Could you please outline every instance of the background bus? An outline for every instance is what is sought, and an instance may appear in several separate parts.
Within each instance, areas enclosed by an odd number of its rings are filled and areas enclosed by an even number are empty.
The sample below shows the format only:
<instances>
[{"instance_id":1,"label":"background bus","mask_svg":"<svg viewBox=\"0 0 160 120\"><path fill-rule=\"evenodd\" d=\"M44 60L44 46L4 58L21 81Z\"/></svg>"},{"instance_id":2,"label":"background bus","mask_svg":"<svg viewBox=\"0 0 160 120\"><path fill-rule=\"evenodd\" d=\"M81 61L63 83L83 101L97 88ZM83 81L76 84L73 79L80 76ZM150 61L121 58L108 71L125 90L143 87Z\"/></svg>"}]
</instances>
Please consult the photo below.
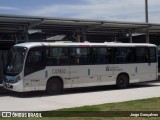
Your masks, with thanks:
<instances>
[{"instance_id":1,"label":"background bus","mask_svg":"<svg viewBox=\"0 0 160 120\"><path fill-rule=\"evenodd\" d=\"M86 42L82 43L66 43L62 42L44 43L26 43L18 44L12 47L9 54L9 57L5 72L6 75L4 83L4 87L7 89L20 92L26 91L45 90L50 94L56 94L61 93L64 88L86 87L90 86L113 85L117 85L118 88L124 88L128 87L129 83L143 82L146 81L156 80L158 76L157 71L158 73L157 52L156 45L150 44L141 44L107 43L90 43Z\"/></svg>"}]
</instances>

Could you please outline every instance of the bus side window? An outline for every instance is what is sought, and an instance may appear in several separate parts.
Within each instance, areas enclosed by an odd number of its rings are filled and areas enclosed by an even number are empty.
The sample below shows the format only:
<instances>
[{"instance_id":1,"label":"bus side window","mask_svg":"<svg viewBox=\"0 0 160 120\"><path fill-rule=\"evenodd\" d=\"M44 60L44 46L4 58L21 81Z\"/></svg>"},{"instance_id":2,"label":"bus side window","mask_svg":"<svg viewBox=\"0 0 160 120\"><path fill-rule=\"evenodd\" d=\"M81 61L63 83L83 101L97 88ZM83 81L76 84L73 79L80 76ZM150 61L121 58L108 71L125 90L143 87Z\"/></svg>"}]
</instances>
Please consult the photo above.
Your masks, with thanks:
<instances>
[{"instance_id":1,"label":"bus side window","mask_svg":"<svg viewBox=\"0 0 160 120\"><path fill-rule=\"evenodd\" d=\"M129 63L135 63L135 48L130 47L128 48L127 49L126 62Z\"/></svg>"},{"instance_id":2,"label":"bus side window","mask_svg":"<svg viewBox=\"0 0 160 120\"><path fill-rule=\"evenodd\" d=\"M151 63L153 63L157 61L156 58L156 48L152 47L150 48L149 49L149 59Z\"/></svg>"},{"instance_id":3,"label":"bus side window","mask_svg":"<svg viewBox=\"0 0 160 120\"><path fill-rule=\"evenodd\" d=\"M122 64L129 63L130 62L128 57L130 57L129 54L129 48L125 47L119 47L115 48L115 63L118 64Z\"/></svg>"},{"instance_id":4,"label":"bus side window","mask_svg":"<svg viewBox=\"0 0 160 120\"><path fill-rule=\"evenodd\" d=\"M70 48L70 63L71 65L75 65L79 64L79 58L77 56L77 48Z\"/></svg>"},{"instance_id":5,"label":"bus side window","mask_svg":"<svg viewBox=\"0 0 160 120\"><path fill-rule=\"evenodd\" d=\"M75 48L70 48L70 64L73 65L86 65L90 64L90 48L82 47L73 47Z\"/></svg>"},{"instance_id":6,"label":"bus side window","mask_svg":"<svg viewBox=\"0 0 160 120\"><path fill-rule=\"evenodd\" d=\"M113 49L116 49L114 50L115 52L115 63L117 64L121 64L134 63L135 61L135 50L134 52L135 49L131 47L118 47Z\"/></svg>"},{"instance_id":7,"label":"bus side window","mask_svg":"<svg viewBox=\"0 0 160 120\"><path fill-rule=\"evenodd\" d=\"M68 65L68 48L62 47L55 47L51 48L48 48L46 51L46 57L47 61L46 62L47 66L51 66L64 65Z\"/></svg>"},{"instance_id":8,"label":"bus side window","mask_svg":"<svg viewBox=\"0 0 160 120\"><path fill-rule=\"evenodd\" d=\"M107 50L107 63L109 64L113 64L114 62L114 48L110 47L108 47Z\"/></svg>"},{"instance_id":9,"label":"bus side window","mask_svg":"<svg viewBox=\"0 0 160 120\"><path fill-rule=\"evenodd\" d=\"M108 55L107 50L107 48L103 47L96 47L92 48L92 53L91 57L92 55L91 61L92 59L92 64L107 64L108 60L109 59L107 55Z\"/></svg>"},{"instance_id":10,"label":"bus side window","mask_svg":"<svg viewBox=\"0 0 160 120\"><path fill-rule=\"evenodd\" d=\"M148 52L148 51L147 47L137 47L136 50L136 62L139 63L145 63L149 62L148 55L149 57Z\"/></svg>"}]
</instances>

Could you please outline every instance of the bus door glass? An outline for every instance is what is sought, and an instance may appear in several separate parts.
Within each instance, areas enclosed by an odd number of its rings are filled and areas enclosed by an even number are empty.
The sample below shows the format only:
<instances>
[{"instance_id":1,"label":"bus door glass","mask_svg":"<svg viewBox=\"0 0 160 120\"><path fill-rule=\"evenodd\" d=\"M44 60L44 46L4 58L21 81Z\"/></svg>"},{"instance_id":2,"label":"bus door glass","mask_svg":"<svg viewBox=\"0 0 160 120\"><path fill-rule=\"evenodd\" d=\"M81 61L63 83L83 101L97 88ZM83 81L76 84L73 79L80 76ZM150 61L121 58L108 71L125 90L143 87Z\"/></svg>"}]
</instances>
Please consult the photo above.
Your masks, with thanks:
<instances>
[{"instance_id":1,"label":"bus door glass","mask_svg":"<svg viewBox=\"0 0 160 120\"><path fill-rule=\"evenodd\" d=\"M38 90L40 85L40 81L44 81L45 79L45 73L44 68L45 70L45 64L44 49L43 47L34 47L36 48L31 48L28 52L28 54L26 60L24 74L24 87L27 87L32 89L33 90Z\"/></svg>"}]
</instances>

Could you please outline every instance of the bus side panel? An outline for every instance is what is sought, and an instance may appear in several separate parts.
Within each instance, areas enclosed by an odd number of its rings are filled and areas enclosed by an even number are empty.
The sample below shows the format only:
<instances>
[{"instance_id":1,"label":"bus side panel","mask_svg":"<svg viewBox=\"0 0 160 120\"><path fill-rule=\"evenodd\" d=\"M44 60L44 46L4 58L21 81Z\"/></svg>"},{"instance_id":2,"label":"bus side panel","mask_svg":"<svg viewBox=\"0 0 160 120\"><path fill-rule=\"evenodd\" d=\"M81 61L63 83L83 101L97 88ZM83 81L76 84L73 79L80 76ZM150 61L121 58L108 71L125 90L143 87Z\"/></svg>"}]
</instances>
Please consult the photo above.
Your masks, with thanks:
<instances>
[{"instance_id":1,"label":"bus side panel","mask_svg":"<svg viewBox=\"0 0 160 120\"><path fill-rule=\"evenodd\" d=\"M157 78L157 72L156 67L157 69L157 64L155 63L140 63L142 64L137 64L136 68L137 66L137 73L140 80L140 82L154 80L158 79Z\"/></svg>"},{"instance_id":2,"label":"bus side panel","mask_svg":"<svg viewBox=\"0 0 160 120\"><path fill-rule=\"evenodd\" d=\"M29 75L24 77L24 91L39 90L45 90L46 88L47 81L51 78L56 76L57 78L57 76L61 78L62 78L62 79L64 83L64 87L66 88L70 88L71 86L71 84L69 80L70 80L69 77L69 67L65 66L50 66L52 67L47 67L43 70L35 72Z\"/></svg>"},{"instance_id":3,"label":"bus side panel","mask_svg":"<svg viewBox=\"0 0 160 120\"><path fill-rule=\"evenodd\" d=\"M23 81L24 91L28 91L41 90L45 90L45 84L44 86L43 81L47 81L45 79L45 70L43 69L44 70L37 71L24 77Z\"/></svg>"},{"instance_id":4,"label":"bus side panel","mask_svg":"<svg viewBox=\"0 0 160 120\"><path fill-rule=\"evenodd\" d=\"M112 68L114 67L113 64L110 64L106 65L96 65L92 66L91 73L91 77L93 80L94 78L98 86L99 85L112 85L116 84L116 81L114 77Z\"/></svg>"},{"instance_id":5,"label":"bus side panel","mask_svg":"<svg viewBox=\"0 0 160 120\"><path fill-rule=\"evenodd\" d=\"M70 66L70 78L73 82L72 87L83 87L92 86L96 85L96 81L94 79L90 79L90 74L91 66L89 65L73 65L75 66Z\"/></svg>"},{"instance_id":6,"label":"bus side panel","mask_svg":"<svg viewBox=\"0 0 160 120\"><path fill-rule=\"evenodd\" d=\"M77 86L76 84L72 85L72 87L83 87L92 86L107 85L111 85L116 84L116 83L115 79L113 75L113 71L110 69L113 68L113 65L81 65L79 66L71 66L70 69L70 78L71 80L76 82L78 80Z\"/></svg>"},{"instance_id":7,"label":"bus side panel","mask_svg":"<svg viewBox=\"0 0 160 120\"><path fill-rule=\"evenodd\" d=\"M145 81L156 80L157 77L156 72L156 68L157 64L155 63L140 63L138 64L115 64L114 67L114 74L116 78L117 78L120 73L127 73L129 76L129 82L132 83L141 82Z\"/></svg>"},{"instance_id":8,"label":"bus side panel","mask_svg":"<svg viewBox=\"0 0 160 120\"><path fill-rule=\"evenodd\" d=\"M129 78L129 83L131 83L140 82L139 78L136 73L136 64L115 64L114 67L114 75L116 80L118 76L118 75L122 73L124 73L128 74Z\"/></svg>"},{"instance_id":9,"label":"bus side panel","mask_svg":"<svg viewBox=\"0 0 160 120\"><path fill-rule=\"evenodd\" d=\"M71 88L72 81L71 80L69 77L69 66L47 66L46 69L45 73L46 79L47 80L42 82L45 82L41 84L46 85L48 80L53 77L59 77L63 80L64 86L64 88Z\"/></svg>"}]
</instances>

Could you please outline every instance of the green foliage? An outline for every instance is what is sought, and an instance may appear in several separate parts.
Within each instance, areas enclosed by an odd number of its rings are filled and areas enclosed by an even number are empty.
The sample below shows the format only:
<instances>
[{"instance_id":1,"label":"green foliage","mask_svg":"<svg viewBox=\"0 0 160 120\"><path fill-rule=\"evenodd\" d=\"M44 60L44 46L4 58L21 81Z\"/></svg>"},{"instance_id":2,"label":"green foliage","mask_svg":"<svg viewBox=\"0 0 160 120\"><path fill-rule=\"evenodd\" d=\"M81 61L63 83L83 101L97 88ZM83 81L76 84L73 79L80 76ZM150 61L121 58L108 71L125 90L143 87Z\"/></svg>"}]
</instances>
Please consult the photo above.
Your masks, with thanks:
<instances>
[{"instance_id":1,"label":"green foliage","mask_svg":"<svg viewBox=\"0 0 160 120\"><path fill-rule=\"evenodd\" d=\"M56 117L51 117L33 118L0 118L3 120L22 120L145 120L149 118L145 117L137 117L139 118L133 117L100 117L102 116L96 117L92 117L92 114L93 114L97 112L110 111L108 112L117 111L137 111L160 111L160 98L150 98L152 99L147 99L130 101L126 102L114 103L98 105L88 106L73 108L66 109L62 109L58 110L41 112L42 114L42 116L54 116ZM83 113L87 112L92 113L91 116L89 117L83 117ZM159 120L160 118L152 117L151 116L150 120ZM76 114L80 115L79 117L73 116ZM67 117L65 116L69 116L70 115L72 117ZM82 111L82 115L81 113ZM69 113L69 115L67 114ZM160 114L159 115L160 117Z\"/></svg>"}]
</instances>

